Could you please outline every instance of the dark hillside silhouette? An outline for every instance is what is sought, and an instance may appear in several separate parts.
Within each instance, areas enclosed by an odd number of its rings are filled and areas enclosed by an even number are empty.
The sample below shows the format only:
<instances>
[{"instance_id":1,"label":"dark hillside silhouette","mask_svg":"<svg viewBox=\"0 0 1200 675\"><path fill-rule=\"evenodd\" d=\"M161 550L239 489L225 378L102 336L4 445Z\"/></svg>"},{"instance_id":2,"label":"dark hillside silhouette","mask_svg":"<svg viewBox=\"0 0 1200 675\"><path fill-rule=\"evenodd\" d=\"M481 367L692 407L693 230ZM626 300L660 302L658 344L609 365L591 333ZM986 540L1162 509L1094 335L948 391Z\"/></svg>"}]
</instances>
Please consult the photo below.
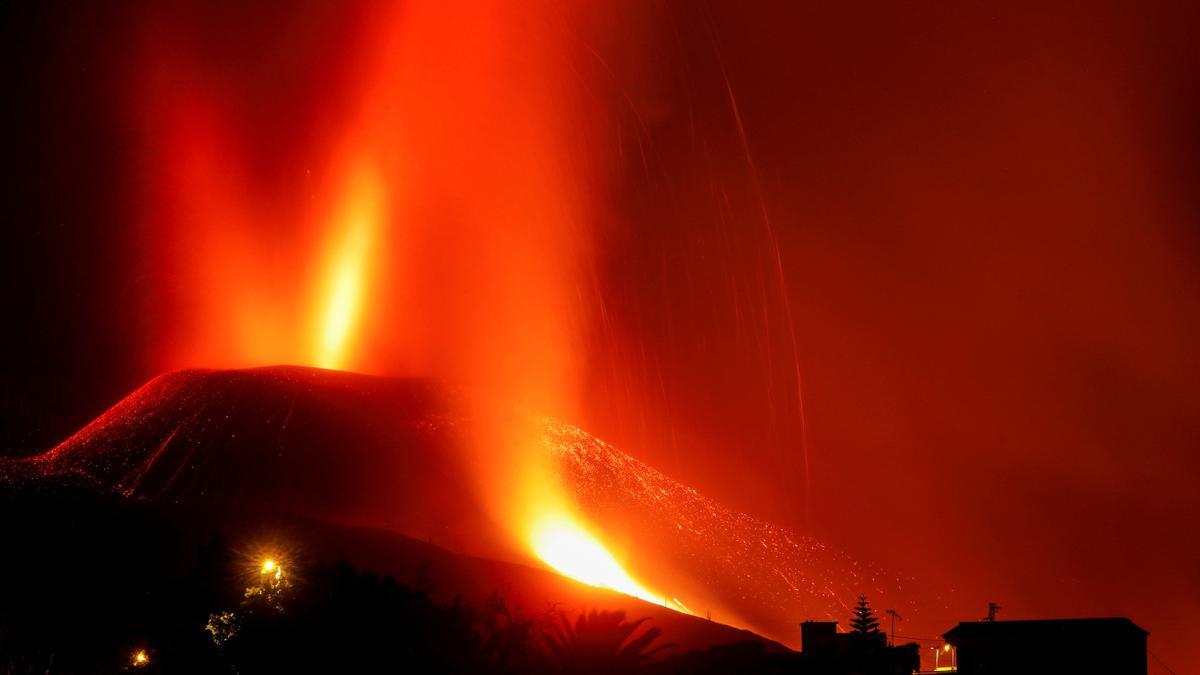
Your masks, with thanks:
<instances>
[{"instance_id":1,"label":"dark hillside silhouette","mask_svg":"<svg viewBox=\"0 0 1200 675\"><path fill-rule=\"evenodd\" d=\"M275 672L279 664L345 666L382 658L417 672L539 673L549 668L547 638L561 614L571 618L589 606L605 617L615 594L585 586L541 570L463 557L430 545L383 532L345 528L269 514L234 513L133 500L98 492L88 480L66 476L9 481L0 492L0 530L5 533L6 554L0 557L0 673L112 672L131 666L131 655L144 650L149 661L138 670L211 674L235 663L240 673ZM643 656L680 637L689 647L756 638L768 651L782 648L745 632L622 597L618 605L646 610L631 621L642 629L633 639L660 629L671 639L623 653ZM280 534L287 560L282 565L287 583L264 589L258 544ZM357 571L346 563L319 563L341 555L399 576ZM572 650L591 642L604 622L586 621ZM570 602L554 616L536 594ZM460 588L470 595L456 601ZM387 651L407 644L403 653Z\"/></svg>"}]
</instances>

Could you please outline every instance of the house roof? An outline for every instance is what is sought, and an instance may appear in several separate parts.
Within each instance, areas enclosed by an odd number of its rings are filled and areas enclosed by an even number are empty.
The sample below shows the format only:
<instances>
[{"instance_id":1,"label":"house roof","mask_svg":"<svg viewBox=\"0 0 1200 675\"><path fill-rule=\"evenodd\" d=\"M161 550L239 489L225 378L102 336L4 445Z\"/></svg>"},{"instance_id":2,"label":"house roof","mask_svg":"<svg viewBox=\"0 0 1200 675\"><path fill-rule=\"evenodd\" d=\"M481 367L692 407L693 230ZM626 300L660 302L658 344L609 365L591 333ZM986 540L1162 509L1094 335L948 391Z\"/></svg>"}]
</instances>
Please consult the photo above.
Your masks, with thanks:
<instances>
[{"instance_id":1,"label":"house roof","mask_svg":"<svg viewBox=\"0 0 1200 675\"><path fill-rule=\"evenodd\" d=\"M942 635L950 643L969 640L1022 639L1033 637L1080 635L1101 633L1108 634L1125 632L1132 634L1149 635L1146 630L1124 617L1055 619L1037 620L962 622Z\"/></svg>"}]
</instances>

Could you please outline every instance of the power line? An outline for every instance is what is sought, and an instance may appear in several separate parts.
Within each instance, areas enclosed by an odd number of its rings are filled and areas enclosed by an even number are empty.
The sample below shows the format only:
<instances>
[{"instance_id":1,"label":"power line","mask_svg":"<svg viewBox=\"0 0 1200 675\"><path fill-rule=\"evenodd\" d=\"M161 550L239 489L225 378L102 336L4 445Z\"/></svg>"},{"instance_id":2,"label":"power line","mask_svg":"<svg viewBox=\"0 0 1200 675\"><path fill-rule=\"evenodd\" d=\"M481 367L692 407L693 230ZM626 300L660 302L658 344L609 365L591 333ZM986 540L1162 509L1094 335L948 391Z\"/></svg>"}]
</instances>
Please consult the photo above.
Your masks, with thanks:
<instances>
[{"instance_id":1,"label":"power line","mask_svg":"<svg viewBox=\"0 0 1200 675\"><path fill-rule=\"evenodd\" d=\"M1147 648L1147 652L1164 668L1172 675L1177 675L1174 670L1169 667L1165 662L1152 651Z\"/></svg>"},{"instance_id":2,"label":"power line","mask_svg":"<svg viewBox=\"0 0 1200 675\"><path fill-rule=\"evenodd\" d=\"M900 639L921 641L934 642L945 642L944 638L933 638L919 637L900 635L893 636Z\"/></svg>"}]
</instances>

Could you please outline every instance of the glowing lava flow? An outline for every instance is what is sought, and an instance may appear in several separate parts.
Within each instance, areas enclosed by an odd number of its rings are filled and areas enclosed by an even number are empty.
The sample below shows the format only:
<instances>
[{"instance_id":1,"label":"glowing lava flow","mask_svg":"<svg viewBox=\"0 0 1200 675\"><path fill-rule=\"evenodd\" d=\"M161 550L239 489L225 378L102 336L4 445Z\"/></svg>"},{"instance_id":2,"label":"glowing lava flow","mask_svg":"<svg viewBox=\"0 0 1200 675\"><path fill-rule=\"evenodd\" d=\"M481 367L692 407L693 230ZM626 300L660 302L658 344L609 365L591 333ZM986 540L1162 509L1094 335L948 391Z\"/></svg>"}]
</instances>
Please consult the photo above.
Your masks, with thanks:
<instances>
[{"instance_id":1,"label":"glowing lava flow","mask_svg":"<svg viewBox=\"0 0 1200 675\"><path fill-rule=\"evenodd\" d=\"M679 611L688 611L677 601L671 602L662 596L648 590L632 578L602 544L582 527L565 517L546 517L532 531L532 543L535 554L559 573L590 585L617 591L650 602Z\"/></svg>"},{"instance_id":2,"label":"glowing lava flow","mask_svg":"<svg viewBox=\"0 0 1200 675\"><path fill-rule=\"evenodd\" d=\"M315 359L316 365L330 370L344 367L347 340L361 304L369 252L374 234L380 224L383 208L380 181L376 172L362 169L355 173L337 223L344 229L332 259L327 290L323 305L324 309Z\"/></svg>"}]
</instances>

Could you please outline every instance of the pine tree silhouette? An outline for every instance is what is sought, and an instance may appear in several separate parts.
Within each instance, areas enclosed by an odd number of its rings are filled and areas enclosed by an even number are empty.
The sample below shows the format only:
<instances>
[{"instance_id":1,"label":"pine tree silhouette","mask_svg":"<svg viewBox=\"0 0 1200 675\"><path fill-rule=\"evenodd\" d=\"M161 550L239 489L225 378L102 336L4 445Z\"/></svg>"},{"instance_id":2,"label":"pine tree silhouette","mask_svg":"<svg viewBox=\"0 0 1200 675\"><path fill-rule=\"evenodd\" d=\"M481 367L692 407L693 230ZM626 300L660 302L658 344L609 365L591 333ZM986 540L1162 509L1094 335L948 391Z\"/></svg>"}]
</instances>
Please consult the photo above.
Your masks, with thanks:
<instances>
[{"instance_id":1,"label":"pine tree silhouette","mask_svg":"<svg viewBox=\"0 0 1200 675\"><path fill-rule=\"evenodd\" d=\"M854 616L851 622L852 634L860 639L875 641L881 639L883 635L879 628L879 621L865 595L860 595L856 606L853 611Z\"/></svg>"}]
</instances>

